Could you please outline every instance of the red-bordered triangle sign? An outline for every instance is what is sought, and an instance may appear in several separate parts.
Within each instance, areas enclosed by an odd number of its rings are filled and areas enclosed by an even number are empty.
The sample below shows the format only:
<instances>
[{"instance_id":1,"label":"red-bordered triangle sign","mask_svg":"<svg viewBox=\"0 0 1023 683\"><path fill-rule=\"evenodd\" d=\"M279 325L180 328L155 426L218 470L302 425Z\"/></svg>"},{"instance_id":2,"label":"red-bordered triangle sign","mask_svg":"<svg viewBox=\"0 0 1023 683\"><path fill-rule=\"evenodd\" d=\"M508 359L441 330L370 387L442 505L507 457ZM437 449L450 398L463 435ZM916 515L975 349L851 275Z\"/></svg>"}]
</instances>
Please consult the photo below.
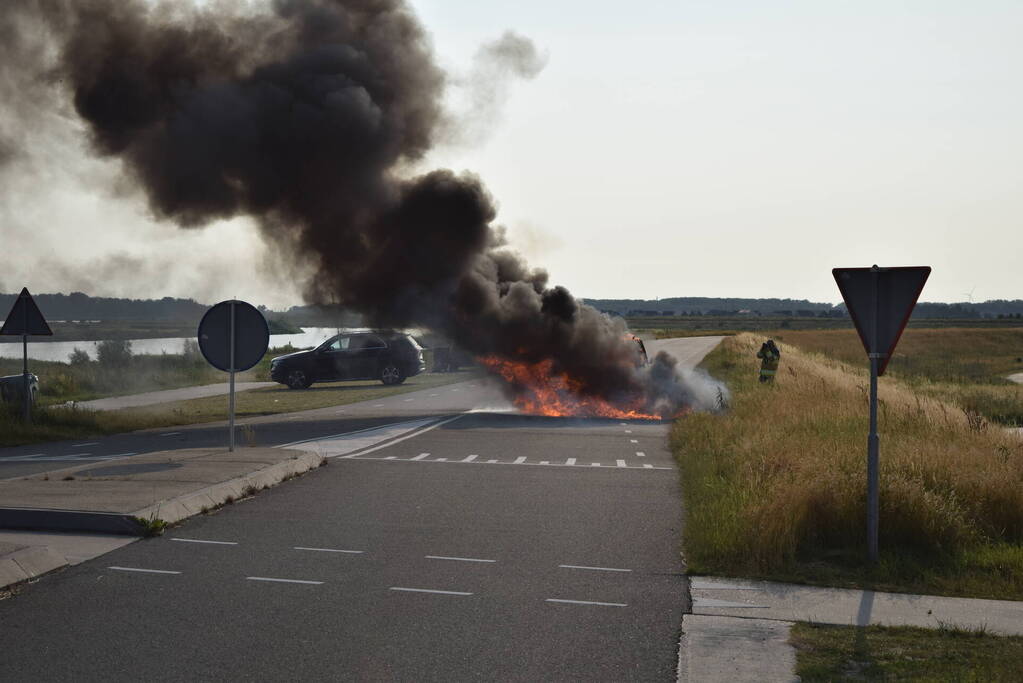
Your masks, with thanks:
<instances>
[{"instance_id":1,"label":"red-bordered triangle sign","mask_svg":"<svg viewBox=\"0 0 1023 683\"><path fill-rule=\"evenodd\" d=\"M929 276L931 268L927 266L874 268L834 268L833 274L868 356L875 355L879 358L878 375L883 374Z\"/></svg>"},{"instance_id":2,"label":"red-bordered triangle sign","mask_svg":"<svg viewBox=\"0 0 1023 683\"><path fill-rule=\"evenodd\" d=\"M53 333L28 290L23 288L10 312L8 313L3 326L0 330L0 335L29 335L52 336Z\"/></svg>"}]
</instances>

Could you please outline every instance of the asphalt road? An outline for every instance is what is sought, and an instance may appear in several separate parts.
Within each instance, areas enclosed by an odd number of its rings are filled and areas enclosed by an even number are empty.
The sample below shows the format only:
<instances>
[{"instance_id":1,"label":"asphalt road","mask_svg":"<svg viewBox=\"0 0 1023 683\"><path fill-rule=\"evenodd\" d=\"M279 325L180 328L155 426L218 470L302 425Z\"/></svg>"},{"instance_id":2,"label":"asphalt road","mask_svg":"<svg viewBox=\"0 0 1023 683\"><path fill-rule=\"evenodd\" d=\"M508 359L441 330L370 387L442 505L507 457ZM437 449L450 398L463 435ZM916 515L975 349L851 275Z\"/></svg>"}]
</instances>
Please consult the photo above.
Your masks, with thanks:
<instances>
[{"instance_id":1,"label":"asphalt road","mask_svg":"<svg viewBox=\"0 0 1023 683\"><path fill-rule=\"evenodd\" d=\"M46 578L0 603L0 680L233 680L237 679L474 680L674 680L681 615L689 607L688 586L678 552L683 521L677 474L666 446L666 425L657 422L536 418L515 414L493 389L476 381L355 405L254 422L259 439L319 450L332 458L329 466L223 510L190 521L159 538L144 540ZM222 437L222 431L204 425L171 433L113 436L92 449L194 447ZM12 460L4 450L2 472L40 463ZM686 342L670 342L678 356L701 354Z\"/></svg>"}]
</instances>

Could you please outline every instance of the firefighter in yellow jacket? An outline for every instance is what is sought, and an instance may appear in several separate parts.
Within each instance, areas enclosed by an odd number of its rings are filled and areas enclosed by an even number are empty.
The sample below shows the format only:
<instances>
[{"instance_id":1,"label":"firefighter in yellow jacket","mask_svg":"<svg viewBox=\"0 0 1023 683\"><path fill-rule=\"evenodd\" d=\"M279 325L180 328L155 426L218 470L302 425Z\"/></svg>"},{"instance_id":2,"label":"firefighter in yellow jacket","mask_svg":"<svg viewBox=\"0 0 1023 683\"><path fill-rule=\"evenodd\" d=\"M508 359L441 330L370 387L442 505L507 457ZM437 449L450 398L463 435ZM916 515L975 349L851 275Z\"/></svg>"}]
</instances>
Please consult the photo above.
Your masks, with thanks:
<instances>
[{"instance_id":1,"label":"firefighter in yellow jacket","mask_svg":"<svg viewBox=\"0 0 1023 683\"><path fill-rule=\"evenodd\" d=\"M762 359L759 378L761 383L769 382L773 381L779 365L780 357L780 351L772 339L768 339L762 346L756 357Z\"/></svg>"}]
</instances>

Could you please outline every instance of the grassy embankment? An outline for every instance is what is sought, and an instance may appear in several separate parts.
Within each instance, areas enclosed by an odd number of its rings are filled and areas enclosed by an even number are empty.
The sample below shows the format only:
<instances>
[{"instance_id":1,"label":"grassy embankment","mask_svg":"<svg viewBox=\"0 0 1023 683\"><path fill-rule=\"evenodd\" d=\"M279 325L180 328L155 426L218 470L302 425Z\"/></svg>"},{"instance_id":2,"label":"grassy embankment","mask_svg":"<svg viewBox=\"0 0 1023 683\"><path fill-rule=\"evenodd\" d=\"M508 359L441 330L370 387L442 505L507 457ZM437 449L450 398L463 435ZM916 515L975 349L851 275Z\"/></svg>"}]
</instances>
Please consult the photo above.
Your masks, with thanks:
<instances>
[{"instance_id":1,"label":"grassy embankment","mask_svg":"<svg viewBox=\"0 0 1023 683\"><path fill-rule=\"evenodd\" d=\"M984 681L1018 681L1023 670L1023 637L1001 637L982 632L952 628L933 629L871 626L866 628L798 623L792 629L790 640L797 650L796 674L804 681L871 680Z\"/></svg>"},{"instance_id":2,"label":"grassy embankment","mask_svg":"<svg viewBox=\"0 0 1023 683\"><path fill-rule=\"evenodd\" d=\"M637 334L661 338L715 335L729 335L755 331L780 335L787 331L806 330L853 330L853 324L850 318L788 317L774 316L730 315L726 316L659 316L629 317L625 319L630 329ZM938 329L981 328L996 330L1020 328L1020 321L1011 319L949 319L922 318L910 320L909 329L927 328Z\"/></svg>"},{"instance_id":3,"label":"grassy embankment","mask_svg":"<svg viewBox=\"0 0 1023 683\"><path fill-rule=\"evenodd\" d=\"M717 574L840 586L864 586L884 590L1016 599L1023 599L1023 441L999 427L975 419L952 404L925 395L893 377L882 378L880 390L881 476L880 542L882 559L877 566L865 565L865 464L868 378L866 370L783 344L782 368L774 385L759 385L755 355L762 337L746 334L728 338L705 359L705 367L732 387L731 409L723 415L694 415L675 423L671 442L681 469L687 515L685 551L691 573Z\"/></svg>"},{"instance_id":4,"label":"grassy embankment","mask_svg":"<svg viewBox=\"0 0 1023 683\"><path fill-rule=\"evenodd\" d=\"M908 329L900 341L886 375L907 385L913 390L935 398L950 400L963 409L1003 425L1023 427L1023 386L1005 379L1008 374L1023 372L1023 326L1001 329ZM867 362L859 339L854 331L778 331L775 337L809 351L845 362L854 367L866 367Z\"/></svg>"}]
</instances>

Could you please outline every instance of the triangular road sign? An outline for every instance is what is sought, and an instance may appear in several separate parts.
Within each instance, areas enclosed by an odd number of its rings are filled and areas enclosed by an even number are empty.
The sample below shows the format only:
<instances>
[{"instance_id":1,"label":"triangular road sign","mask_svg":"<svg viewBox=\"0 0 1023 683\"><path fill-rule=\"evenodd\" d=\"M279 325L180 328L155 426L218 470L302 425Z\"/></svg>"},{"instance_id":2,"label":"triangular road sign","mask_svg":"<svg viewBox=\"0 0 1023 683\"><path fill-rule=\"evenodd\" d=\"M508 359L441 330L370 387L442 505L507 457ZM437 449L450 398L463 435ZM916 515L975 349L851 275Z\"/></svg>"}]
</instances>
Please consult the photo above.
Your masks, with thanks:
<instances>
[{"instance_id":1,"label":"triangular road sign","mask_svg":"<svg viewBox=\"0 0 1023 683\"><path fill-rule=\"evenodd\" d=\"M0 335L27 335L52 336L53 333L27 289L23 288L13 307L7 316L3 326L0 330Z\"/></svg>"},{"instance_id":2,"label":"triangular road sign","mask_svg":"<svg viewBox=\"0 0 1023 683\"><path fill-rule=\"evenodd\" d=\"M875 355L879 359L878 376L883 374L920 295L931 271L929 266L880 268L875 265L871 268L834 268L833 274L868 356Z\"/></svg>"}]
</instances>

